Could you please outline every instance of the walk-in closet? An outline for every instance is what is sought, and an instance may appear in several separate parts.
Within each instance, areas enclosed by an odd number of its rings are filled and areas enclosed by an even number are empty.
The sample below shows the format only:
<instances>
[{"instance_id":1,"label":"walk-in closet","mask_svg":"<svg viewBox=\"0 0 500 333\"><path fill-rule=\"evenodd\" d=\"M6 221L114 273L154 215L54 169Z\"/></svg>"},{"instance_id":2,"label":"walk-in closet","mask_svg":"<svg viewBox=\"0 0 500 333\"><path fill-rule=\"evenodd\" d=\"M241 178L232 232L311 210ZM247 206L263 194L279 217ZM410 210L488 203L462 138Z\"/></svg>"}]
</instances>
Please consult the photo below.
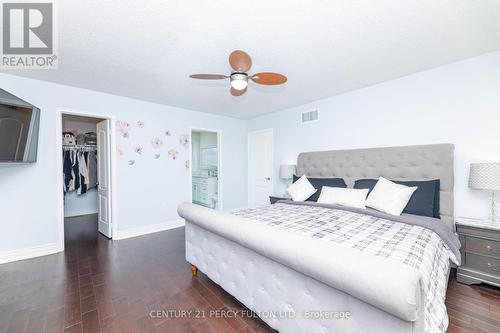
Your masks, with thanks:
<instances>
[{"instance_id":1,"label":"walk-in closet","mask_svg":"<svg viewBox=\"0 0 500 333\"><path fill-rule=\"evenodd\" d=\"M63 182L64 198L64 227L66 240L83 239L95 239L95 235L99 230L104 236L111 237L106 232L102 232L99 223L102 214L100 189L99 182L100 162L104 155L100 154L98 138L99 128L107 125L108 120L90 117L62 114L62 131L61 135L62 143Z\"/></svg>"}]
</instances>

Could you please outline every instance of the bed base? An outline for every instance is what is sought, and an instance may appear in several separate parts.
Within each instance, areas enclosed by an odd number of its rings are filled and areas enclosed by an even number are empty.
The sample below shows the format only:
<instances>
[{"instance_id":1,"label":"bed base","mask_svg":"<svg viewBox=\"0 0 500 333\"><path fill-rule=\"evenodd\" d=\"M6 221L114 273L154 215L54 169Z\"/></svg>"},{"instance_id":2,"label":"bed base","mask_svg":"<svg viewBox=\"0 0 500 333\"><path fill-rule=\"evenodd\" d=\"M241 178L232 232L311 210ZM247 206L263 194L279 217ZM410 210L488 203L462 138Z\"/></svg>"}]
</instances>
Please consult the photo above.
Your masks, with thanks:
<instances>
[{"instance_id":1,"label":"bed base","mask_svg":"<svg viewBox=\"0 0 500 333\"><path fill-rule=\"evenodd\" d=\"M255 313L271 327L283 333L312 332L340 332L355 333L359 332L382 333L410 333L423 332L423 309L420 303L418 318L415 322L405 321L339 290L331 287L240 245L219 235L204 229L186 220L186 260L192 264L192 277L196 276L198 269ZM325 316L344 316L344 318L329 319ZM348 312L350 317L346 318Z\"/></svg>"}]
</instances>

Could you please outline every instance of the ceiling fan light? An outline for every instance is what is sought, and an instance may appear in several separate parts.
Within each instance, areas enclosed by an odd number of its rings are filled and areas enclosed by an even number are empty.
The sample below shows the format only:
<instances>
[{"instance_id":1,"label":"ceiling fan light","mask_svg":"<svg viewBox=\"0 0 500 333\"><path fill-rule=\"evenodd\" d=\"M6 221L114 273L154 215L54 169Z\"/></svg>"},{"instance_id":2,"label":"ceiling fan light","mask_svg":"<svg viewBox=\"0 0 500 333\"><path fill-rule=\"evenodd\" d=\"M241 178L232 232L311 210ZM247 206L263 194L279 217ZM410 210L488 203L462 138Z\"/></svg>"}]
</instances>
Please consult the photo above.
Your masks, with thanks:
<instances>
[{"instance_id":1,"label":"ceiling fan light","mask_svg":"<svg viewBox=\"0 0 500 333\"><path fill-rule=\"evenodd\" d=\"M248 83L248 76L245 74L239 73L235 73L231 75L231 81L230 83L233 88L237 90L243 90L247 87Z\"/></svg>"},{"instance_id":2,"label":"ceiling fan light","mask_svg":"<svg viewBox=\"0 0 500 333\"><path fill-rule=\"evenodd\" d=\"M231 81L231 85L234 89L239 90L243 90L247 87L248 83L246 80L236 79L238 80L235 80Z\"/></svg>"}]
</instances>

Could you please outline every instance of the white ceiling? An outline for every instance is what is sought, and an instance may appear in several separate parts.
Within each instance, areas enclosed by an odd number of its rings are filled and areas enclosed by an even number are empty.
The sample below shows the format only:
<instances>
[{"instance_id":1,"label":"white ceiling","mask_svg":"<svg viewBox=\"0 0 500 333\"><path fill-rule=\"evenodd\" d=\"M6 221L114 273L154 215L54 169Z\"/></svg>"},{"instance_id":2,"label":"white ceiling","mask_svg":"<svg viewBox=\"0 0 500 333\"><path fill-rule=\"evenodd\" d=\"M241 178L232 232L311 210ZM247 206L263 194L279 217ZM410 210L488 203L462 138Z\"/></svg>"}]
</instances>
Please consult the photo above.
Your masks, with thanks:
<instances>
[{"instance_id":1,"label":"white ceiling","mask_svg":"<svg viewBox=\"0 0 500 333\"><path fill-rule=\"evenodd\" d=\"M249 118L396 78L448 63L500 49L500 1L496 0L306 0L260 0L246 1L224 0L211 1L195 0L59 0L59 69L10 72L19 75L202 111L242 118ZM194 73L229 73L228 54L235 49L245 50L252 56L254 65L250 72L275 71L288 75L289 82L283 86L261 86L251 83L247 94L241 97L230 96L228 81L207 82L189 79L188 75Z\"/></svg>"}]
</instances>

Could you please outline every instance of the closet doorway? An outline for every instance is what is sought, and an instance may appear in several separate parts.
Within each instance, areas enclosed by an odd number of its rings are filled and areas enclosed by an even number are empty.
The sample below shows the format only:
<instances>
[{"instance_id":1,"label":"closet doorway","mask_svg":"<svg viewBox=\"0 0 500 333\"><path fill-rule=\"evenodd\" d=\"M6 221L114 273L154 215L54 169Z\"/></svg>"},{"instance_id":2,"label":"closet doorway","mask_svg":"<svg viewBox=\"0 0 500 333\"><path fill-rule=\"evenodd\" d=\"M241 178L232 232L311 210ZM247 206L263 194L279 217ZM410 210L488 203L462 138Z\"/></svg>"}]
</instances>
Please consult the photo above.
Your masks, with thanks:
<instances>
[{"instance_id":1,"label":"closet doorway","mask_svg":"<svg viewBox=\"0 0 500 333\"><path fill-rule=\"evenodd\" d=\"M220 192L221 184L220 172L221 170L220 157L221 153L220 138L220 132L216 130L201 129L195 128L191 128L191 143L190 147L191 165L191 202L203 206L214 209L221 209L222 205Z\"/></svg>"},{"instance_id":2,"label":"closet doorway","mask_svg":"<svg viewBox=\"0 0 500 333\"><path fill-rule=\"evenodd\" d=\"M77 238L97 239L102 235L111 240L113 234L112 213L112 138L112 118L99 115L61 111L58 123L58 155L62 157L58 164L58 175L61 180L59 188L61 192L60 221L60 243L63 249L65 241L82 240Z\"/></svg>"}]
</instances>

